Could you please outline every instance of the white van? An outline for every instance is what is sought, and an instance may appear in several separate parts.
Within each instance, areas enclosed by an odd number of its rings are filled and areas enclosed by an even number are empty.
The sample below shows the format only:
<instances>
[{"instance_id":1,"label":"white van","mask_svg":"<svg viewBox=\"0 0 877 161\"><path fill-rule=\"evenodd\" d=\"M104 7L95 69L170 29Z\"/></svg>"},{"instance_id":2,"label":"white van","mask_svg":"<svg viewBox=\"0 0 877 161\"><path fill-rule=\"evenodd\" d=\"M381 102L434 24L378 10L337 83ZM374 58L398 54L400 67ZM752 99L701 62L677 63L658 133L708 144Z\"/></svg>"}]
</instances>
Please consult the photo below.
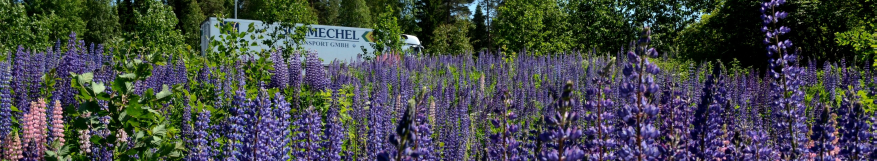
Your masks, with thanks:
<instances>
[{"instance_id":1,"label":"white van","mask_svg":"<svg viewBox=\"0 0 877 161\"><path fill-rule=\"evenodd\" d=\"M373 30L374 29L336 26L316 25L310 25L310 30L307 32L304 43L299 45L306 50L313 50L319 53L319 57L323 59L323 63L327 64L334 60L349 62L357 58L358 55L363 53L363 48L367 52L375 52L371 45L374 43ZM267 29L262 39L252 40L249 35L244 38L250 42L255 42L259 45L250 47L250 51L256 52L270 50L271 47L261 43L263 40L270 39L270 34L280 26L275 23L265 28L262 21L241 19L225 19L221 23L214 17L210 17L201 24L201 50L202 54L206 54L208 50L209 42L215 39L222 41L220 35L220 30L216 25L220 23L231 25L238 31L247 31L250 24L257 30ZM400 35L405 42L402 49L410 53L420 53L423 48L420 41L416 36L404 34ZM285 40L279 40L274 44L282 44ZM303 24L297 24L298 27Z\"/></svg>"}]
</instances>

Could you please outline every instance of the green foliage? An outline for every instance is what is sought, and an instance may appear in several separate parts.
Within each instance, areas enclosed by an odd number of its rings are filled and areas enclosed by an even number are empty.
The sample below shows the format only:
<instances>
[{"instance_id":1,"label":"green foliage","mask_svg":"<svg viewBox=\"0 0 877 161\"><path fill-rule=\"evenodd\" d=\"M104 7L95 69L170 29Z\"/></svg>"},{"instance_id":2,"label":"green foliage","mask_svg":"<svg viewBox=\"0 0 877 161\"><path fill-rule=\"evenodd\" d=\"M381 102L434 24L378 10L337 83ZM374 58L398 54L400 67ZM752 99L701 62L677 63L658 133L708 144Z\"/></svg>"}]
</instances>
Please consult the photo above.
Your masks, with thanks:
<instances>
[{"instance_id":1,"label":"green foliage","mask_svg":"<svg viewBox=\"0 0 877 161\"><path fill-rule=\"evenodd\" d=\"M790 1L788 22L795 22L785 24L792 29L790 36L796 46L804 50L800 53L802 57L836 61L843 59L859 64L863 63L856 60L856 51L854 47L840 44L837 40L837 33L858 30L857 28L863 26L868 27L867 24L872 24L877 23L877 4L874 0L798 0L794 1Z\"/></svg>"},{"instance_id":2,"label":"green foliage","mask_svg":"<svg viewBox=\"0 0 877 161\"><path fill-rule=\"evenodd\" d=\"M40 0L38 1L31 1L27 2L27 13L32 16L41 15L48 19L48 27L49 39L53 41L58 39L65 41L68 39L71 32L75 32L79 34L84 34L86 30L86 23L83 19L86 8L84 0Z\"/></svg>"},{"instance_id":3,"label":"green foliage","mask_svg":"<svg viewBox=\"0 0 877 161\"><path fill-rule=\"evenodd\" d=\"M182 10L182 14L178 13L178 17L180 20L180 28L185 39L185 43L191 47L191 48L200 49L200 40L201 32L200 25L206 18L203 14L198 4L195 0L190 0L187 4L179 7L184 7L184 10Z\"/></svg>"},{"instance_id":4,"label":"green foliage","mask_svg":"<svg viewBox=\"0 0 877 161\"><path fill-rule=\"evenodd\" d=\"M123 49L130 49L134 47L142 48L150 52L169 53L176 54L184 49L183 36L176 28L178 21L173 12L171 7L165 5L157 1L147 0L143 6L143 11L137 10L134 11L135 21L134 19L136 25L131 33L125 33L126 41L131 41L132 44L126 44L120 47Z\"/></svg>"},{"instance_id":5,"label":"green foliage","mask_svg":"<svg viewBox=\"0 0 877 161\"><path fill-rule=\"evenodd\" d=\"M473 47L471 43L469 43L468 32L470 26L470 22L466 21L459 20L452 24L445 24L440 26L434 31L433 36L433 45L428 48L429 53L434 54L462 54L473 51Z\"/></svg>"},{"instance_id":6,"label":"green foliage","mask_svg":"<svg viewBox=\"0 0 877 161\"><path fill-rule=\"evenodd\" d=\"M484 50L488 47L487 43L489 43L488 36L487 34L488 30L486 22L486 16L482 11L482 7L480 4L476 6L476 10L472 20L475 26L470 33L471 42L473 47L476 51Z\"/></svg>"},{"instance_id":7,"label":"green foliage","mask_svg":"<svg viewBox=\"0 0 877 161\"><path fill-rule=\"evenodd\" d=\"M267 33L271 39L265 40L263 43L273 48L282 47L288 49L301 49L301 46L294 46L294 44L303 44L306 33L309 29L311 24L316 23L316 16L310 9L308 1L304 0L265 0L266 7L260 9L258 13L259 17L265 24L270 24L279 23L280 28L287 29L293 29L294 27L293 33L287 33L282 30L273 30L273 32ZM286 40L284 44L274 44L281 39ZM269 25L264 25L264 30L268 29ZM294 50L283 50L288 53ZM300 26L295 25L298 23L304 24Z\"/></svg>"},{"instance_id":8,"label":"green foliage","mask_svg":"<svg viewBox=\"0 0 877 161\"><path fill-rule=\"evenodd\" d=\"M621 11L616 9L621 6L611 0L594 0L592 1L572 1L565 7L566 11L569 15L569 22L573 33L571 43L573 47L585 50L589 50L593 48L602 51L617 51L621 47L620 45L626 44L633 40L633 36L636 32L633 28L629 27L628 20Z\"/></svg>"},{"instance_id":9,"label":"green foliage","mask_svg":"<svg viewBox=\"0 0 877 161\"><path fill-rule=\"evenodd\" d=\"M451 14L447 12L449 11L442 8L443 2L438 0L418 0L415 4L415 8L417 11L415 14L415 18L418 22L417 21L417 25L420 30L417 34L423 45L430 49L433 44L433 34L435 29L442 24L447 23L444 16L441 15Z\"/></svg>"},{"instance_id":10,"label":"green foliage","mask_svg":"<svg viewBox=\"0 0 877 161\"><path fill-rule=\"evenodd\" d=\"M734 1L732 0L628 0L613 6L621 9L620 11L629 22L629 26L639 26L648 25L653 32L652 37L653 39L652 44L660 49L666 49L668 45L675 45L674 38L687 26L696 22L701 14L708 13L720 6L722 1ZM746 12L751 12L758 13L758 7L754 8L749 8ZM758 16L754 17L741 17L739 18L758 19ZM746 0L744 1L757 3L761 1Z\"/></svg>"},{"instance_id":11,"label":"green foliage","mask_svg":"<svg viewBox=\"0 0 877 161\"><path fill-rule=\"evenodd\" d=\"M111 39L118 38L121 33L121 30L116 9L110 4L111 0L90 0L86 2L86 6L90 9L86 11L86 19L87 23L85 36L84 41L100 44L110 41Z\"/></svg>"},{"instance_id":12,"label":"green foliage","mask_svg":"<svg viewBox=\"0 0 877 161\"><path fill-rule=\"evenodd\" d=\"M0 37L4 37L0 41L0 53L15 51L19 47L14 44L19 44L26 48L43 48L53 45L49 40L48 33L50 29L44 26L50 25L49 21L43 16L27 16L25 9L25 6L19 3L13 3L8 0L0 0Z\"/></svg>"},{"instance_id":13,"label":"green foliage","mask_svg":"<svg viewBox=\"0 0 877 161\"><path fill-rule=\"evenodd\" d=\"M228 0L197 0L199 7L200 5L200 10L201 10L205 17L218 17L219 14L227 13L226 8Z\"/></svg>"},{"instance_id":14,"label":"green foliage","mask_svg":"<svg viewBox=\"0 0 877 161\"><path fill-rule=\"evenodd\" d=\"M416 14L419 10L415 7L415 0L400 0L399 6L398 8L399 24L403 32L403 33L414 34L420 33L421 29L418 25Z\"/></svg>"},{"instance_id":15,"label":"green foliage","mask_svg":"<svg viewBox=\"0 0 877 161\"><path fill-rule=\"evenodd\" d=\"M506 0L503 5L498 8L498 12L502 13L495 20L496 45L506 48L513 51L526 50L531 54L537 55L541 55L562 52L571 49L570 42L571 38L571 34L568 29L570 25L566 20L568 16L561 11L557 1L553 0Z\"/></svg>"},{"instance_id":16,"label":"green foliage","mask_svg":"<svg viewBox=\"0 0 877 161\"><path fill-rule=\"evenodd\" d=\"M760 14L757 10L761 3L758 1L742 0L725 0L708 14L701 16L700 22L691 24L683 30L674 38L675 44L669 44L679 48L674 48L679 57L696 61L707 61L722 60L722 62L730 62L735 59L739 60L743 66L765 67L767 60L766 52L762 43L764 36L760 30L761 26Z\"/></svg>"},{"instance_id":17,"label":"green foliage","mask_svg":"<svg viewBox=\"0 0 877 161\"><path fill-rule=\"evenodd\" d=\"M141 56L147 60L137 58L132 54L114 54L116 60L123 61L115 65L115 69L122 73L112 82L93 82L93 73L73 74L72 86L80 92L75 96L81 106L71 115L81 117L73 117L71 130L85 130L90 128L94 130L109 130L107 137L94 136L89 140L93 143L102 145L121 143L123 139L116 136L132 135L133 148L118 148L114 150L115 156L114 160L136 160L132 156L136 154L141 160L179 159L182 155L184 148L181 142L173 137L171 132L176 130L165 118L161 108L170 99L172 94L171 87L165 86L157 93L152 89L148 89L141 94L134 93L135 81L145 81L152 73L153 64L164 64L163 55L159 54L148 54ZM109 120L108 124L100 123L99 118L107 116ZM103 109L98 101L104 101L107 108ZM175 86L173 91L180 91L183 87ZM112 87L112 92L105 91L108 85Z\"/></svg>"},{"instance_id":18,"label":"green foliage","mask_svg":"<svg viewBox=\"0 0 877 161\"><path fill-rule=\"evenodd\" d=\"M865 62L869 60L873 60L877 54L877 27L873 24L868 24L868 26L862 26L856 27L848 31L840 33L835 33L837 43L840 45L844 45L853 47L855 53L857 58L856 60ZM872 29L869 31L868 29Z\"/></svg>"},{"instance_id":19,"label":"green foliage","mask_svg":"<svg viewBox=\"0 0 877 161\"><path fill-rule=\"evenodd\" d=\"M394 10L389 6L386 7L386 12L382 13L381 14L374 26L374 31L373 35L375 39L374 45L373 43L372 46L375 50L375 56L382 55L380 54L388 50L393 51L400 51L404 43L401 38L402 32L400 27L398 24L397 18L393 15Z\"/></svg>"},{"instance_id":20,"label":"green foliage","mask_svg":"<svg viewBox=\"0 0 877 161\"><path fill-rule=\"evenodd\" d=\"M248 55L249 47L257 45L257 42L251 42L244 38L248 36L252 39L263 39L262 34L254 34L256 31L253 23L249 24L247 31L240 31L236 29L232 23L218 23L215 27L219 29L222 34L220 35L209 43L210 48L217 50L208 50L205 56L206 58L205 62L216 62L216 65L229 65L234 63L234 60L244 55ZM217 21L222 22L224 21L223 15L217 18Z\"/></svg>"},{"instance_id":21,"label":"green foliage","mask_svg":"<svg viewBox=\"0 0 877 161\"><path fill-rule=\"evenodd\" d=\"M364 0L341 0L341 10L339 14L339 24L342 26L354 27L367 28L372 26L372 22L371 13L368 6ZM380 17L384 17L384 13L381 13ZM390 8L389 6L386 8Z\"/></svg>"},{"instance_id":22,"label":"green foliage","mask_svg":"<svg viewBox=\"0 0 877 161\"><path fill-rule=\"evenodd\" d=\"M340 22L338 18L340 14L341 8L341 0L321 0L314 3L314 8L317 12L319 16L318 23L324 25L338 25Z\"/></svg>"}]
</instances>

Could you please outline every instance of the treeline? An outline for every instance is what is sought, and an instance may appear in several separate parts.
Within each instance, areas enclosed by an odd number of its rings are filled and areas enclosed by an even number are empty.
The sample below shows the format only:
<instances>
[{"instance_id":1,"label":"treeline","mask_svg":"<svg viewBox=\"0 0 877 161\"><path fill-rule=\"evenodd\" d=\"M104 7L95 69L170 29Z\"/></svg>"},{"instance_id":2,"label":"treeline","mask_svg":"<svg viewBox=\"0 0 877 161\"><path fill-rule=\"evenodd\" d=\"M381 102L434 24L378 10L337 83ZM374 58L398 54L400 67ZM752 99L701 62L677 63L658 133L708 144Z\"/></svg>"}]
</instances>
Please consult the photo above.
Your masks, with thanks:
<instances>
[{"instance_id":1,"label":"treeline","mask_svg":"<svg viewBox=\"0 0 877 161\"><path fill-rule=\"evenodd\" d=\"M578 1L560 0L0 0L0 49L12 52L16 47L9 44L26 44L25 48L42 48L50 46L56 40L64 41L71 32L82 33L86 41L118 46L135 42L153 48L164 50L199 49L200 23L207 17L222 17L370 28L417 35L431 54L463 53L484 50L502 50L506 55L525 50L534 55L551 55L573 50L596 50L602 53L615 52L630 43L643 26L650 26L654 33L652 38L655 46L667 55L699 61L721 59L724 63L737 59L745 65L767 64L762 43L760 0L582 0ZM872 0L790 0L784 8L792 19L785 25L794 29L789 38L796 40L795 45L801 48L802 57L823 60L845 59L861 62L872 59L877 47L877 29L874 25L877 17L877 4ZM470 4L478 7L473 11L469 9Z\"/></svg>"}]
</instances>

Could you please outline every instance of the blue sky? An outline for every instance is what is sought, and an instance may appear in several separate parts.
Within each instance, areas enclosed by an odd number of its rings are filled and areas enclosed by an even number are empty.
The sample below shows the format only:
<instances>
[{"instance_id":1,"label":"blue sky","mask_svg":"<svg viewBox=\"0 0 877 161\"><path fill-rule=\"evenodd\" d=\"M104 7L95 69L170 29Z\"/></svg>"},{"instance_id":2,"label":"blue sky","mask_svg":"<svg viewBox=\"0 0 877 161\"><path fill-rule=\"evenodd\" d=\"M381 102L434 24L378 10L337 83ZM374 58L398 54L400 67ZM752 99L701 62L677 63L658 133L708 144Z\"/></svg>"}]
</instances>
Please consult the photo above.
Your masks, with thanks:
<instances>
[{"instance_id":1,"label":"blue sky","mask_svg":"<svg viewBox=\"0 0 877 161\"><path fill-rule=\"evenodd\" d=\"M471 13L470 18L474 18L473 17L476 11L475 10L479 1L476 1L474 2L470 4L469 3L469 8L472 14Z\"/></svg>"}]
</instances>

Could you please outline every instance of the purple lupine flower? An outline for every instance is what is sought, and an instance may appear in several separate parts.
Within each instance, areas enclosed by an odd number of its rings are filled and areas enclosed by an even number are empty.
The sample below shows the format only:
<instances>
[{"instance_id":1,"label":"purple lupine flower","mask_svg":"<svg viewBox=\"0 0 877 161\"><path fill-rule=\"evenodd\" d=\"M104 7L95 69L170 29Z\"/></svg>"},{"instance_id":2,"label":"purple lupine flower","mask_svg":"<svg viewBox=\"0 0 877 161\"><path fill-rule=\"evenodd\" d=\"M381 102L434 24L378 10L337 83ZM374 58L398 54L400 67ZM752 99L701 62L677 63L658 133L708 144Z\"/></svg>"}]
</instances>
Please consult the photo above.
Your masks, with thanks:
<instances>
[{"instance_id":1,"label":"purple lupine flower","mask_svg":"<svg viewBox=\"0 0 877 161\"><path fill-rule=\"evenodd\" d=\"M341 160L342 144L346 137L346 130L342 124L341 119L339 112L340 107L336 101L339 94L337 92L332 95L333 99L333 105L327 110L326 119L327 122L323 129L323 140L326 142L323 142L323 147L327 149L323 152L321 156L326 159L331 160Z\"/></svg>"},{"instance_id":2,"label":"purple lupine flower","mask_svg":"<svg viewBox=\"0 0 877 161\"><path fill-rule=\"evenodd\" d=\"M224 151L227 158L224 160L242 160L245 158L243 149L245 144L244 140L246 129L245 127L249 126L244 118L247 118L246 113L244 109L249 107L249 101L246 97L246 92L238 90L234 96L234 98L231 103L233 104L229 107L229 111L228 122L230 127L228 136L229 142L226 144L230 144Z\"/></svg>"},{"instance_id":3,"label":"purple lupine flower","mask_svg":"<svg viewBox=\"0 0 877 161\"><path fill-rule=\"evenodd\" d=\"M866 131L863 131L859 133L860 137L867 138L872 138L877 137L877 124L874 123L877 122L877 113L873 112L872 112L868 120L872 123L870 127L870 132ZM877 158L877 147L877 140L872 139L870 143L870 145L864 145L859 147L860 150L864 152L867 150L870 150L870 154L867 156L870 158ZM857 158L866 158L863 156L859 157Z\"/></svg>"},{"instance_id":4,"label":"purple lupine flower","mask_svg":"<svg viewBox=\"0 0 877 161\"><path fill-rule=\"evenodd\" d=\"M30 54L24 52L24 48L21 46L19 46L13 57L15 61L12 65L12 83L13 91L15 92L14 101L17 102L16 107L24 114L29 112L29 102L32 101L27 94L30 87L28 83L27 78L29 78L28 65ZM21 118L21 115L17 115L15 116Z\"/></svg>"},{"instance_id":5,"label":"purple lupine flower","mask_svg":"<svg viewBox=\"0 0 877 161\"><path fill-rule=\"evenodd\" d=\"M828 97L832 100L834 100L836 79L834 73L832 69L831 63L830 63L826 61L824 64L823 71L824 72L823 76L823 80L824 90L828 91L830 93L830 97Z\"/></svg>"},{"instance_id":6,"label":"purple lupine flower","mask_svg":"<svg viewBox=\"0 0 877 161\"><path fill-rule=\"evenodd\" d=\"M377 160L382 161L404 161L415 160L420 154L421 150L417 148L417 130L420 128L417 128L413 118L411 115L412 111L416 111L416 106L415 101L409 99L409 104L399 120L394 134L389 134L389 143L393 145L393 148L380 152L377 156Z\"/></svg>"},{"instance_id":7,"label":"purple lupine flower","mask_svg":"<svg viewBox=\"0 0 877 161\"><path fill-rule=\"evenodd\" d=\"M708 105L707 121L706 125L707 129L704 143L706 147L703 152L706 159L713 160L724 160L732 158L736 158L736 149L731 143L731 138L734 134L730 128L734 127L732 123L728 118L728 113L732 112L733 108L729 102L729 96L726 84L727 79L725 74L723 74L719 68L713 68L714 87L712 93L711 103Z\"/></svg>"},{"instance_id":8,"label":"purple lupine flower","mask_svg":"<svg viewBox=\"0 0 877 161\"><path fill-rule=\"evenodd\" d=\"M11 108L12 104L11 95L11 89L9 85L11 80L10 67L8 62L2 62L0 65L0 140L8 140L4 139L12 132L12 113Z\"/></svg>"},{"instance_id":9,"label":"purple lupine flower","mask_svg":"<svg viewBox=\"0 0 877 161\"><path fill-rule=\"evenodd\" d=\"M322 61L319 60L318 54L316 51L307 53L306 70L304 82L308 84L312 90L316 91L320 91L326 89L328 85L328 79L326 76L325 69L323 68Z\"/></svg>"},{"instance_id":10,"label":"purple lupine flower","mask_svg":"<svg viewBox=\"0 0 877 161\"><path fill-rule=\"evenodd\" d=\"M192 144L190 149L190 153L185 160L198 161L207 161L212 157L211 152L212 146L211 148L207 141L208 137L208 131L211 115L209 110L202 109L197 118L194 124L194 131L192 134Z\"/></svg>"},{"instance_id":11,"label":"purple lupine flower","mask_svg":"<svg viewBox=\"0 0 877 161\"><path fill-rule=\"evenodd\" d=\"M195 146L194 139L194 129L191 124L192 124L192 118L191 120L192 112L192 108L188 101L183 101L184 105L183 108L183 112L181 120L181 126L180 132L181 138L183 142L186 147L193 147Z\"/></svg>"},{"instance_id":12,"label":"purple lupine flower","mask_svg":"<svg viewBox=\"0 0 877 161\"><path fill-rule=\"evenodd\" d=\"M299 58L300 54L297 50L290 56L288 63L289 86L292 88L296 89L300 89L300 86L302 82L302 78L301 61Z\"/></svg>"},{"instance_id":13,"label":"purple lupine flower","mask_svg":"<svg viewBox=\"0 0 877 161\"><path fill-rule=\"evenodd\" d=\"M80 53L77 47L75 33L71 33L70 38L67 45L67 50L61 59L63 60L58 65L56 72L56 76L59 77L59 80L70 80L71 78L70 73L82 73L84 65L80 57ZM74 98L74 97L79 91L73 89L69 81L57 81L55 85L55 90L52 94L55 99L61 101L63 107L72 106L78 106Z\"/></svg>"},{"instance_id":14,"label":"purple lupine flower","mask_svg":"<svg viewBox=\"0 0 877 161\"><path fill-rule=\"evenodd\" d=\"M789 160L795 160L805 154L810 150L805 146L808 139L805 133L809 130L804 124L806 120L804 113L806 108L803 103L804 95L800 88L803 83L799 77L803 70L797 66L797 50L792 49L792 43L789 39L781 40L780 36L791 31L788 27L781 26L781 27L774 29L766 27L777 23L778 20L786 17L787 13L773 10L786 2L783 0L771 0L762 4L761 9L764 28L768 28L765 32L766 34L765 44L767 44L770 71L769 69L768 73L771 77L776 80L772 86L774 92L771 92L773 101L771 102L773 117L775 128L779 134L776 140L778 148L782 157Z\"/></svg>"},{"instance_id":15,"label":"purple lupine flower","mask_svg":"<svg viewBox=\"0 0 877 161\"><path fill-rule=\"evenodd\" d=\"M273 64L274 70L270 72L273 74L271 78L271 87L284 88L289 84L289 70L288 65L282 55L283 51L281 48L277 50L270 53L270 57Z\"/></svg>"},{"instance_id":16,"label":"purple lupine flower","mask_svg":"<svg viewBox=\"0 0 877 161\"><path fill-rule=\"evenodd\" d=\"M317 158L321 157L318 152L320 147L318 146L321 141L319 133L320 130L321 118L318 113L314 111L316 109L312 106L302 112L302 115L298 116L298 119L295 124L299 126L295 140L299 141L297 145L296 144L296 149L302 149L295 152L296 160L318 160Z\"/></svg>"},{"instance_id":17,"label":"purple lupine flower","mask_svg":"<svg viewBox=\"0 0 877 161\"><path fill-rule=\"evenodd\" d=\"M714 75L706 75L705 82L703 86L699 101L700 101L697 105L694 116L693 129L691 129L690 133L692 141L690 145L689 150L696 158L703 159L707 158L706 154L708 142L707 138L709 130L709 122L708 124L710 109L710 105L713 101L712 102L713 97L714 83Z\"/></svg>"},{"instance_id":18,"label":"purple lupine flower","mask_svg":"<svg viewBox=\"0 0 877 161\"><path fill-rule=\"evenodd\" d=\"M525 160L520 155L520 145L521 143L515 139L516 134L519 132L520 128L512 122L517 116L515 113L510 111L509 107L511 103L511 99L507 99L508 93L503 89L499 89L494 100L492 100L494 117L491 120L492 127L499 130L497 132L487 131L490 132L489 139L491 146L488 146L488 157L492 160Z\"/></svg>"},{"instance_id":19,"label":"purple lupine flower","mask_svg":"<svg viewBox=\"0 0 877 161\"><path fill-rule=\"evenodd\" d=\"M277 123L277 128L274 128L273 132L274 140L271 145L274 148L276 148L273 155L276 159L281 160L289 160L290 156L289 154L292 149L289 145L291 142L289 135L291 131L290 128L291 111L290 104L286 101L284 96L279 93L275 93L274 102L274 113ZM338 146L340 150L340 143Z\"/></svg>"},{"instance_id":20,"label":"purple lupine flower","mask_svg":"<svg viewBox=\"0 0 877 161\"><path fill-rule=\"evenodd\" d=\"M836 144L837 137L835 135L836 131L835 126L836 126L836 122L832 115L830 115L831 111L827 106L821 106L821 105L816 108L822 108L820 115L815 118L816 119L812 129L812 133L813 133L810 137L810 139L813 144L810 148L810 155L806 155L806 157L812 157L807 159L824 160L835 160L835 155L840 152L840 148Z\"/></svg>"},{"instance_id":21,"label":"purple lupine flower","mask_svg":"<svg viewBox=\"0 0 877 161\"><path fill-rule=\"evenodd\" d=\"M689 99L683 99L685 87L680 89L678 83L672 83L676 88L671 89L667 94L670 99L668 101L662 109L662 114L660 115L664 118L665 122L662 133L664 133L668 136L665 140L666 148L665 159L672 160L678 160L692 157L692 154L686 150L686 145L690 143L688 138L689 124L692 120L692 116L693 112L691 108L687 107Z\"/></svg>"},{"instance_id":22,"label":"purple lupine flower","mask_svg":"<svg viewBox=\"0 0 877 161\"><path fill-rule=\"evenodd\" d=\"M590 83L586 97L587 102L585 102L584 106L586 110L591 111L584 118L592 122L591 126L582 132L591 142L586 142L584 149L591 160L614 160L612 151L614 151L616 144L612 136L615 130L614 123L614 116L612 110L614 103L607 95L612 92L608 85L610 81L609 74L612 64L597 64L600 62L592 62L589 68L588 76ZM595 69L600 66L604 66L599 69Z\"/></svg>"},{"instance_id":23,"label":"purple lupine flower","mask_svg":"<svg viewBox=\"0 0 877 161\"><path fill-rule=\"evenodd\" d=\"M658 86L654 81L654 76L660 72L659 68L645 57L649 41L642 41L649 37L649 29L646 28L640 42L634 46L634 51L627 52L627 62L623 67L622 73L624 78L621 85L621 93L625 102L622 109L619 112L619 116L623 122L620 127L621 133L618 141L623 145L620 150L618 157L628 160L656 159L660 155L654 140L660 134L652 124L658 111L657 106L647 99L653 94L658 92Z\"/></svg>"},{"instance_id":24,"label":"purple lupine flower","mask_svg":"<svg viewBox=\"0 0 877 161\"><path fill-rule=\"evenodd\" d=\"M837 124L839 125L837 130L840 136L838 139L838 144L840 148L838 159L855 160L865 159L870 150L869 141L869 134L870 132L869 127L866 121L868 117L862 105L855 100L859 100L858 96L847 91L846 94L841 100L840 107L836 108L834 112L838 115Z\"/></svg>"},{"instance_id":25,"label":"purple lupine flower","mask_svg":"<svg viewBox=\"0 0 877 161\"><path fill-rule=\"evenodd\" d=\"M426 116L426 112L419 112L416 119L417 125L413 127L416 132L416 135L414 135L417 144L413 154L412 152L412 157L418 160L436 160L435 148L432 141L432 133L430 124L429 124Z\"/></svg>"},{"instance_id":26,"label":"purple lupine flower","mask_svg":"<svg viewBox=\"0 0 877 161\"><path fill-rule=\"evenodd\" d=\"M568 81L556 104L556 113L552 113L551 116L546 116L542 118L547 125L547 129L544 133L540 134L539 138L542 142L546 142L549 149L544 149L536 156L540 160L581 160L585 158L585 153L579 146L577 140L582 136L582 132L575 123L577 122L579 116L573 111L571 111L572 97L572 81Z\"/></svg>"},{"instance_id":27,"label":"purple lupine flower","mask_svg":"<svg viewBox=\"0 0 877 161\"><path fill-rule=\"evenodd\" d=\"M258 127L264 127L262 128L254 128L257 138L255 139L254 146L254 159L263 160L261 159L270 160L277 160L276 156L274 156L278 148L284 148L282 147L275 147L271 145L275 142L281 142L277 140L278 136L274 136L274 130L282 127L278 127L278 121L275 117L274 113L271 109L272 105L270 98L264 88L260 89L260 93L255 102L256 104L254 108L258 110L256 119Z\"/></svg>"},{"instance_id":28,"label":"purple lupine flower","mask_svg":"<svg viewBox=\"0 0 877 161\"><path fill-rule=\"evenodd\" d=\"M368 123L369 131L368 136L370 137L367 143L367 152L370 156L366 158L374 159L378 157L375 155L379 152L384 150L388 145L385 139L387 135L385 132L389 127L390 117L388 113L388 109L380 102L383 102L381 95L376 95L371 102L367 102L365 106L370 106L369 111Z\"/></svg>"}]
</instances>

